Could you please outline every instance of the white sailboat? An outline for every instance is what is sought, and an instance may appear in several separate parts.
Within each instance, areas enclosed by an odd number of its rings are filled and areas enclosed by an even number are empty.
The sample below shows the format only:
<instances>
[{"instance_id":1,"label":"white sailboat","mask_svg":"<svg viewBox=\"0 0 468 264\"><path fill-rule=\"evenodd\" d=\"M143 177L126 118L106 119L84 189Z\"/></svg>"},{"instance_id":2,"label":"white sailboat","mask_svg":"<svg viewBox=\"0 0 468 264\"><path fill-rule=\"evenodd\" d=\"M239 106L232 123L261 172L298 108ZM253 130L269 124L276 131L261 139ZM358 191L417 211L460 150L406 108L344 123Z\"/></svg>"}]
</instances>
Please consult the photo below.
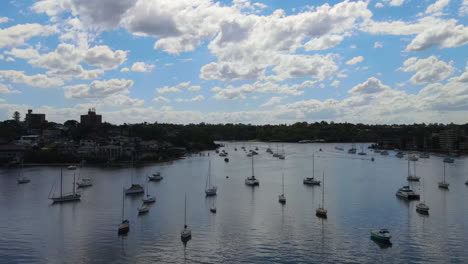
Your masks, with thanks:
<instances>
[{"instance_id":1,"label":"white sailboat","mask_svg":"<svg viewBox=\"0 0 468 264\"><path fill-rule=\"evenodd\" d=\"M156 173L151 174L153 175L148 176L148 180L151 181L161 181L163 179L163 175L162 177L160 172L156 172Z\"/></svg>"},{"instance_id":2,"label":"white sailboat","mask_svg":"<svg viewBox=\"0 0 468 264\"><path fill-rule=\"evenodd\" d=\"M308 177L303 180L303 184L310 185L320 185L320 180L316 180L314 177L315 168L314 167L315 162L314 153L312 156L312 177Z\"/></svg>"},{"instance_id":3,"label":"white sailboat","mask_svg":"<svg viewBox=\"0 0 468 264\"><path fill-rule=\"evenodd\" d=\"M421 195L421 202L419 202L416 206L416 210L418 213L427 215L429 212L429 207L424 201L425 196L424 193L424 181L422 178L421 183L422 192Z\"/></svg>"},{"instance_id":4,"label":"white sailboat","mask_svg":"<svg viewBox=\"0 0 468 264\"><path fill-rule=\"evenodd\" d=\"M212 202L212 203L210 207L210 212L215 213L217 212L217 209L215 205L215 200L213 197Z\"/></svg>"},{"instance_id":5,"label":"white sailboat","mask_svg":"<svg viewBox=\"0 0 468 264\"><path fill-rule=\"evenodd\" d=\"M205 190L206 197L207 196L215 196L217 193L217 186L211 185L211 161L210 159L209 164L208 173L206 181Z\"/></svg>"},{"instance_id":6,"label":"white sailboat","mask_svg":"<svg viewBox=\"0 0 468 264\"><path fill-rule=\"evenodd\" d=\"M284 192L284 172L282 172L282 193L280 194L278 199L279 203L284 204L286 203L286 200Z\"/></svg>"},{"instance_id":7,"label":"white sailboat","mask_svg":"<svg viewBox=\"0 0 468 264\"><path fill-rule=\"evenodd\" d=\"M252 155L252 175L251 177L247 177L245 180L245 184L249 186L259 186L259 180L255 178L254 171L254 159Z\"/></svg>"},{"instance_id":8,"label":"white sailboat","mask_svg":"<svg viewBox=\"0 0 468 264\"><path fill-rule=\"evenodd\" d=\"M118 229L118 233L119 235L123 235L128 233L130 228L130 223L128 220L124 219L125 205L125 191L123 188L122 195L122 211L121 222L119 225Z\"/></svg>"},{"instance_id":9,"label":"white sailboat","mask_svg":"<svg viewBox=\"0 0 468 264\"><path fill-rule=\"evenodd\" d=\"M83 170L84 166L84 160L81 164L79 172L77 184L77 188L82 188L91 187L93 184L93 182L91 178L85 178L81 176L81 171Z\"/></svg>"},{"instance_id":10,"label":"white sailboat","mask_svg":"<svg viewBox=\"0 0 468 264\"><path fill-rule=\"evenodd\" d=\"M184 212L184 227L182 231L181 232L181 238L183 241L187 241L191 239L191 230L187 225L186 216L187 198L186 193L185 195Z\"/></svg>"},{"instance_id":11,"label":"white sailboat","mask_svg":"<svg viewBox=\"0 0 468 264\"><path fill-rule=\"evenodd\" d=\"M447 183L446 180L446 164L444 161L444 168L443 181L438 183L439 188L448 189L449 185L448 181Z\"/></svg>"},{"instance_id":12,"label":"white sailboat","mask_svg":"<svg viewBox=\"0 0 468 264\"><path fill-rule=\"evenodd\" d=\"M151 196L148 191L148 183L146 186L146 195L142 200L143 203L146 204L154 203L156 202L156 198L155 196Z\"/></svg>"},{"instance_id":13,"label":"white sailboat","mask_svg":"<svg viewBox=\"0 0 468 264\"><path fill-rule=\"evenodd\" d=\"M316 216L323 218L327 218L327 210L325 209L324 202L324 171L323 173L322 182L323 180L322 187L322 203L320 208L316 209Z\"/></svg>"},{"instance_id":14,"label":"white sailboat","mask_svg":"<svg viewBox=\"0 0 468 264\"><path fill-rule=\"evenodd\" d=\"M23 175L23 164L22 162L18 173L18 175L19 177L17 181L18 184L25 184L30 182L30 179L24 176Z\"/></svg>"},{"instance_id":15,"label":"white sailboat","mask_svg":"<svg viewBox=\"0 0 468 264\"><path fill-rule=\"evenodd\" d=\"M139 216L140 215L145 214L149 212L149 206L144 203L143 203L141 207L137 208Z\"/></svg>"},{"instance_id":16,"label":"white sailboat","mask_svg":"<svg viewBox=\"0 0 468 264\"><path fill-rule=\"evenodd\" d=\"M131 182L131 186L125 190L125 194L127 195L131 195L144 193L144 188L139 184L134 184L133 181L134 173L133 158L132 161L132 169Z\"/></svg>"},{"instance_id":17,"label":"white sailboat","mask_svg":"<svg viewBox=\"0 0 468 264\"><path fill-rule=\"evenodd\" d=\"M70 202L79 201L81 197L81 194L75 191L75 175L74 173L73 180L73 189L72 193L63 193L63 175L62 170L61 168L60 177L60 195L55 197L51 197L50 199L54 202L52 203L57 203Z\"/></svg>"},{"instance_id":18,"label":"white sailboat","mask_svg":"<svg viewBox=\"0 0 468 264\"><path fill-rule=\"evenodd\" d=\"M411 174L410 167L410 159L408 159L408 172L407 181L415 181L419 182L420 178L421 177L416 176L416 163L414 160L413 163L414 167L413 174Z\"/></svg>"}]
</instances>

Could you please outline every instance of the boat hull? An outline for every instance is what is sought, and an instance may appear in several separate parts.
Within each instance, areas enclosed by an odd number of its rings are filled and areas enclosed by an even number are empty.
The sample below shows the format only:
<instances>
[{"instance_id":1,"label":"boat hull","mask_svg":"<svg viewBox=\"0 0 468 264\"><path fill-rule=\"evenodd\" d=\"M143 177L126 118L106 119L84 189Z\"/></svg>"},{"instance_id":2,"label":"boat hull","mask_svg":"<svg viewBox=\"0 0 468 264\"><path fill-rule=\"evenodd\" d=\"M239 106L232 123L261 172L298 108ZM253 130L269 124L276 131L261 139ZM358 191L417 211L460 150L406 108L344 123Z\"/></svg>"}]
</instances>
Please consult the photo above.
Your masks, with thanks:
<instances>
[{"instance_id":1,"label":"boat hull","mask_svg":"<svg viewBox=\"0 0 468 264\"><path fill-rule=\"evenodd\" d=\"M313 180L309 180L305 179L303 180L303 184L308 185L320 185L320 181Z\"/></svg>"},{"instance_id":2,"label":"boat hull","mask_svg":"<svg viewBox=\"0 0 468 264\"><path fill-rule=\"evenodd\" d=\"M316 211L316 216L322 218L327 218L327 210L323 208L318 208Z\"/></svg>"},{"instance_id":3,"label":"boat hull","mask_svg":"<svg viewBox=\"0 0 468 264\"><path fill-rule=\"evenodd\" d=\"M73 195L68 195L60 197L53 197L50 199L54 202L52 203L60 203L71 202L80 201L81 195L77 194Z\"/></svg>"},{"instance_id":4,"label":"boat hull","mask_svg":"<svg viewBox=\"0 0 468 264\"><path fill-rule=\"evenodd\" d=\"M449 184L445 182L439 182L438 184L439 188L446 189L450 188L449 187Z\"/></svg>"},{"instance_id":5,"label":"boat hull","mask_svg":"<svg viewBox=\"0 0 468 264\"><path fill-rule=\"evenodd\" d=\"M124 222L119 225L118 232L119 235L123 235L128 233L130 229L129 222L127 221L125 222Z\"/></svg>"}]
</instances>

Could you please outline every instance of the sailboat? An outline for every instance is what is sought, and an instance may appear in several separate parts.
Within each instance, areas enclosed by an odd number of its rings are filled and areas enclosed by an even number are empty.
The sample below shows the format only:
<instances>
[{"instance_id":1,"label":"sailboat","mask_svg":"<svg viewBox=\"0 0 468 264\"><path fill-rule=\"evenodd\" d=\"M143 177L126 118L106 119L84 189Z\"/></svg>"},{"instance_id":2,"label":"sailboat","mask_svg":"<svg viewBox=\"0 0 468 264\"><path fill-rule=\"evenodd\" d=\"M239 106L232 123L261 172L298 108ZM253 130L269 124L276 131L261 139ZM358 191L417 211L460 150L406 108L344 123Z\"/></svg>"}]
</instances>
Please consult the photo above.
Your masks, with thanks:
<instances>
[{"instance_id":1,"label":"sailboat","mask_svg":"<svg viewBox=\"0 0 468 264\"><path fill-rule=\"evenodd\" d=\"M444 176L443 181L438 183L439 188L448 189L449 185L448 181L447 183L446 180L446 163L444 163Z\"/></svg>"},{"instance_id":2,"label":"sailboat","mask_svg":"<svg viewBox=\"0 0 468 264\"><path fill-rule=\"evenodd\" d=\"M284 172L282 172L282 193L280 194L278 199L279 203L284 204L286 203L286 199L284 193Z\"/></svg>"},{"instance_id":3,"label":"sailboat","mask_svg":"<svg viewBox=\"0 0 468 264\"><path fill-rule=\"evenodd\" d=\"M21 166L19 170L18 176L20 176L20 179L19 177L17 181L18 183L19 184L25 184L30 182L30 179L24 176L22 176L23 168L23 163L21 163Z\"/></svg>"},{"instance_id":4,"label":"sailboat","mask_svg":"<svg viewBox=\"0 0 468 264\"><path fill-rule=\"evenodd\" d=\"M314 165L315 161L314 154L312 156L312 177L308 177L303 180L303 184L310 185L320 185L320 180L316 180L314 177L314 174L315 170Z\"/></svg>"},{"instance_id":5,"label":"sailboat","mask_svg":"<svg viewBox=\"0 0 468 264\"><path fill-rule=\"evenodd\" d=\"M282 144L282 153L278 155L278 158L284 160L285 159L284 144Z\"/></svg>"},{"instance_id":6,"label":"sailboat","mask_svg":"<svg viewBox=\"0 0 468 264\"><path fill-rule=\"evenodd\" d=\"M424 199L421 199L422 201L416 205L416 211L419 213L427 215L429 213L429 209L428 205L424 202ZM422 198L425 198L424 193L424 180L421 181L422 194Z\"/></svg>"},{"instance_id":7,"label":"sailboat","mask_svg":"<svg viewBox=\"0 0 468 264\"><path fill-rule=\"evenodd\" d=\"M421 177L416 176L416 164L414 160L413 162L414 166L414 170L413 173L415 174L411 174L410 169L410 159L408 159L408 172L407 181L415 181L419 182L420 178Z\"/></svg>"},{"instance_id":8,"label":"sailboat","mask_svg":"<svg viewBox=\"0 0 468 264\"><path fill-rule=\"evenodd\" d=\"M356 150L357 151L354 143L353 142L352 146L348 151L349 154L356 154Z\"/></svg>"},{"instance_id":9,"label":"sailboat","mask_svg":"<svg viewBox=\"0 0 468 264\"><path fill-rule=\"evenodd\" d=\"M66 202L79 201L81 197L81 194L75 191L75 173L73 177L74 178L73 183L73 192L71 193L63 193L63 173L61 168L60 175L60 195L55 197L51 197L50 199L54 202L52 203L61 203Z\"/></svg>"},{"instance_id":10,"label":"sailboat","mask_svg":"<svg viewBox=\"0 0 468 264\"><path fill-rule=\"evenodd\" d=\"M187 241L191 239L191 229L187 226L186 215L186 211L187 197L185 193L184 213L184 227L182 231L181 232L181 238L183 241Z\"/></svg>"},{"instance_id":11,"label":"sailboat","mask_svg":"<svg viewBox=\"0 0 468 264\"><path fill-rule=\"evenodd\" d=\"M327 210L325 209L324 202L324 171L323 173L322 182L323 180L322 189L322 206L317 209L316 210L316 216L323 218L327 218Z\"/></svg>"},{"instance_id":12,"label":"sailboat","mask_svg":"<svg viewBox=\"0 0 468 264\"><path fill-rule=\"evenodd\" d=\"M162 177L160 172L156 172L156 173L151 174L153 175L148 176L148 180L151 181L160 181L164 178Z\"/></svg>"},{"instance_id":13,"label":"sailboat","mask_svg":"<svg viewBox=\"0 0 468 264\"><path fill-rule=\"evenodd\" d=\"M361 151L357 154L360 155L367 155L365 151L364 153L364 146L361 146Z\"/></svg>"},{"instance_id":14,"label":"sailboat","mask_svg":"<svg viewBox=\"0 0 468 264\"><path fill-rule=\"evenodd\" d=\"M144 193L144 188L139 184L134 184L133 181L134 174L134 170L132 170L131 181L132 182L130 187L125 190L125 194L127 195L131 195ZM133 158L132 161L132 169L134 169L133 162Z\"/></svg>"},{"instance_id":15,"label":"sailboat","mask_svg":"<svg viewBox=\"0 0 468 264\"><path fill-rule=\"evenodd\" d=\"M146 195L142 200L142 201L144 204L148 204L156 202L156 200L155 196L151 196L148 191L148 183L146 186Z\"/></svg>"},{"instance_id":16,"label":"sailboat","mask_svg":"<svg viewBox=\"0 0 468 264\"><path fill-rule=\"evenodd\" d=\"M206 181L205 192L206 196L215 196L217 193L217 186L211 185L211 161L210 159L209 164L208 173Z\"/></svg>"},{"instance_id":17,"label":"sailboat","mask_svg":"<svg viewBox=\"0 0 468 264\"><path fill-rule=\"evenodd\" d=\"M77 188L82 188L89 187L93 185L92 179L90 178L82 178L81 175L81 171L83 170L84 166L84 160L81 164L81 166L79 172L78 180L76 184L77 184Z\"/></svg>"},{"instance_id":18,"label":"sailboat","mask_svg":"<svg viewBox=\"0 0 468 264\"><path fill-rule=\"evenodd\" d=\"M128 233L130 229L130 224L128 220L124 219L125 198L125 191L123 188L122 195L122 213L121 222L119 225L118 229L118 233L119 235L123 235Z\"/></svg>"},{"instance_id":19,"label":"sailboat","mask_svg":"<svg viewBox=\"0 0 468 264\"><path fill-rule=\"evenodd\" d=\"M141 207L137 208L139 216L140 215L145 214L149 212L149 206L144 203L143 203Z\"/></svg>"},{"instance_id":20,"label":"sailboat","mask_svg":"<svg viewBox=\"0 0 468 264\"><path fill-rule=\"evenodd\" d=\"M327 218L327 209L325 209L325 172L323 172L322 179L323 182L322 187L322 206L318 208L315 211L315 215L322 218Z\"/></svg>"},{"instance_id":21,"label":"sailboat","mask_svg":"<svg viewBox=\"0 0 468 264\"><path fill-rule=\"evenodd\" d=\"M252 175L251 177L247 177L245 180L245 184L249 186L259 186L259 180L255 178L254 173L254 159L252 155Z\"/></svg>"}]
</instances>

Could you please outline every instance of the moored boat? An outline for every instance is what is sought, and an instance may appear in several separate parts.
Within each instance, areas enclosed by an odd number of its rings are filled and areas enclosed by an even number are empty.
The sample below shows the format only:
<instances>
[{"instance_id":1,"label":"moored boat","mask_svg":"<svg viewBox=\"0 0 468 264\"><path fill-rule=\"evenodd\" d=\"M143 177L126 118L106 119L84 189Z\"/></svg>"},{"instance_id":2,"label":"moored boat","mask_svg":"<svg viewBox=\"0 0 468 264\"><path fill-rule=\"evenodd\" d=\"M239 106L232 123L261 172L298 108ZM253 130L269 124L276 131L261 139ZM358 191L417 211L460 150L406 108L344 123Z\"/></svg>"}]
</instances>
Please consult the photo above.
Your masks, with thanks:
<instances>
[{"instance_id":1,"label":"moored boat","mask_svg":"<svg viewBox=\"0 0 468 264\"><path fill-rule=\"evenodd\" d=\"M418 194L409 187L411 186L404 186L397 191L396 194L397 197L409 200L418 200L420 197L420 195Z\"/></svg>"},{"instance_id":2,"label":"moored boat","mask_svg":"<svg viewBox=\"0 0 468 264\"><path fill-rule=\"evenodd\" d=\"M371 238L376 239L383 242L390 242L391 237L392 237L388 229L382 229L378 230L375 230L371 231Z\"/></svg>"}]
</instances>

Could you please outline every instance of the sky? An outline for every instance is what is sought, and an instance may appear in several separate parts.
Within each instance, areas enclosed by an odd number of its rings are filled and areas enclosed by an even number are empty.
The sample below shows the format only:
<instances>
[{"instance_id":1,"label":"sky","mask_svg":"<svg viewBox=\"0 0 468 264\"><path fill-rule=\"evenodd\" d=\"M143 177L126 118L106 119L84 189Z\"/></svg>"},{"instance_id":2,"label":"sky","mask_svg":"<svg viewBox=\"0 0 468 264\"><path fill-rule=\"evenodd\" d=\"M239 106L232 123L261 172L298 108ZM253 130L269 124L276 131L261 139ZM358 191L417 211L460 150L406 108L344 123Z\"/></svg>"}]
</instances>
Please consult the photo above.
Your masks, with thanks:
<instances>
[{"instance_id":1,"label":"sky","mask_svg":"<svg viewBox=\"0 0 468 264\"><path fill-rule=\"evenodd\" d=\"M324 121L378 124L445 123L468 123L468 0L369 0L365 1L279 0L248 1L180 0L2 0L0 11L0 120L11 119L14 111L19 111L23 117L27 109L46 114L49 121L62 122L72 119L77 120L91 108L103 115L103 120L114 124L145 122L174 123L234 123L269 124Z\"/></svg>"}]
</instances>

